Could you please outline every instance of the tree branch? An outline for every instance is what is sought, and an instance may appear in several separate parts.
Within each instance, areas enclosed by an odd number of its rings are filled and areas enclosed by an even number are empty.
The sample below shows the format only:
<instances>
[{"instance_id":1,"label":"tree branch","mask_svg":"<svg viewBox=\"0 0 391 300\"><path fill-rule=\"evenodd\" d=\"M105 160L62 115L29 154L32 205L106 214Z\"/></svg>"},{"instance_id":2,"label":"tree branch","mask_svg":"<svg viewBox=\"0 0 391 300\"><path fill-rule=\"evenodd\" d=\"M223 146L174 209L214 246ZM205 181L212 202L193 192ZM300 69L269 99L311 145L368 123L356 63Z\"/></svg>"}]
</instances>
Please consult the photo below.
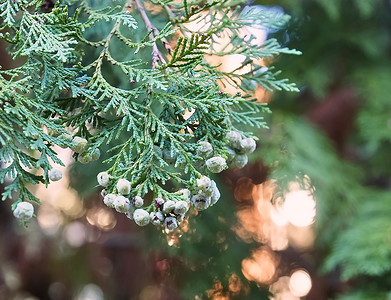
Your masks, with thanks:
<instances>
[{"instance_id":1,"label":"tree branch","mask_svg":"<svg viewBox=\"0 0 391 300\"><path fill-rule=\"evenodd\" d=\"M153 40L155 36L159 34L159 32L156 27L152 24L147 15L145 11L144 7L140 1L141 0L134 0L134 2L138 10L145 25L147 30L151 32L149 36L149 40ZM152 48L152 69L155 69L158 61L165 63L164 59L159 50L158 49L156 42L154 42ZM164 39L165 40L161 39L168 52L170 53L171 49L169 47L168 41Z\"/></svg>"}]
</instances>

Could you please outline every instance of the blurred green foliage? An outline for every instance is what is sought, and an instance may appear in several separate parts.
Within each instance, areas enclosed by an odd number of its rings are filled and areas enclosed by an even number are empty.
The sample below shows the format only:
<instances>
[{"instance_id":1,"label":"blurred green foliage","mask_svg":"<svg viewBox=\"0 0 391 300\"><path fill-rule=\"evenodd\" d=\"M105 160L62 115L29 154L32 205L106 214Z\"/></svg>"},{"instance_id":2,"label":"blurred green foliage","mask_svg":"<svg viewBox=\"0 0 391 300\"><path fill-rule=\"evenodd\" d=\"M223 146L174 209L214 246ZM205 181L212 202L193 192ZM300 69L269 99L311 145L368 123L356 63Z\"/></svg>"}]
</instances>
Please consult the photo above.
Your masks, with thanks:
<instances>
[{"instance_id":1,"label":"blurred green foliage","mask_svg":"<svg viewBox=\"0 0 391 300\"><path fill-rule=\"evenodd\" d=\"M292 17L292 21L284 34L289 46L302 51L303 55L294 60L283 56L277 63L287 69L288 77L296 79L302 91L299 95L277 93L271 103L272 115L271 130L263 140L263 145L258 157L266 160L270 165L274 162L272 175L283 184L283 180L288 181L305 174L310 177L314 186L317 203L317 238L315 246L318 250L317 257L320 271L328 273L336 270L341 273L340 281L346 284L335 298L340 299L389 299L390 291L391 257L390 248L391 166L389 158L391 151L391 54L391 1L376 0L290 1L282 0L256 2L261 4L282 5ZM333 140L332 124L337 122L332 113L340 111L340 118L353 119L352 127L344 137L342 145ZM338 90L350 89L355 109L346 109L346 103L338 101ZM330 136L334 143L326 139L325 135ZM337 128L342 132L347 128ZM326 110L332 106L333 110Z\"/></svg>"}]
</instances>

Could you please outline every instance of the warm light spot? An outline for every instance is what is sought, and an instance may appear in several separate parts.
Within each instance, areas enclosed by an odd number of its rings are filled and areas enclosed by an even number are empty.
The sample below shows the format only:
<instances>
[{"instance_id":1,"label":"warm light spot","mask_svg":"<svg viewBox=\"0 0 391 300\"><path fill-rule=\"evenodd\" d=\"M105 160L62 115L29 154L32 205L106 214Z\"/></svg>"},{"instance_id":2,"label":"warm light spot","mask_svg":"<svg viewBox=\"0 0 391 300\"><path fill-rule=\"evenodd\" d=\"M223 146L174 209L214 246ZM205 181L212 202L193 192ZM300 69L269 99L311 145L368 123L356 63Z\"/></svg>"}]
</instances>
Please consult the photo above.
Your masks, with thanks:
<instances>
[{"instance_id":1,"label":"warm light spot","mask_svg":"<svg viewBox=\"0 0 391 300\"><path fill-rule=\"evenodd\" d=\"M309 275L306 271L302 270L296 270L291 276L289 282L289 287L292 294L298 297L303 297L307 295L311 289L312 285L311 277Z\"/></svg>"},{"instance_id":2,"label":"warm light spot","mask_svg":"<svg viewBox=\"0 0 391 300\"><path fill-rule=\"evenodd\" d=\"M243 285L238 275L234 274L232 274L229 278L229 285L228 287L230 292L234 294L238 294L241 290Z\"/></svg>"},{"instance_id":3,"label":"warm light spot","mask_svg":"<svg viewBox=\"0 0 391 300\"><path fill-rule=\"evenodd\" d=\"M160 286L153 285L149 285L144 288L143 289L140 294L138 299L141 300L160 299L161 297L161 291L159 287Z\"/></svg>"},{"instance_id":4,"label":"warm light spot","mask_svg":"<svg viewBox=\"0 0 391 300\"><path fill-rule=\"evenodd\" d=\"M171 238L167 238L167 243L169 247L170 245L170 247L175 245L177 241L178 240L174 237L169 237Z\"/></svg>"},{"instance_id":5,"label":"warm light spot","mask_svg":"<svg viewBox=\"0 0 391 300\"><path fill-rule=\"evenodd\" d=\"M315 205L316 206L315 200L309 191L301 190L293 190L285 195L285 201L283 206L284 212L288 221L292 224L296 226L302 227L311 225L314 221L316 213Z\"/></svg>"},{"instance_id":6,"label":"warm light spot","mask_svg":"<svg viewBox=\"0 0 391 300\"><path fill-rule=\"evenodd\" d=\"M314 243L315 237L314 231L312 227L312 226L301 227L293 226L292 225L287 227L288 231L288 236L290 245L291 245L295 248L305 249L308 248L312 248Z\"/></svg>"},{"instance_id":7,"label":"warm light spot","mask_svg":"<svg viewBox=\"0 0 391 300\"><path fill-rule=\"evenodd\" d=\"M42 229L44 233L48 235L52 235L56 234L60 226L61 222L61 220L56 210L50 205L49 204L43 203L39 209L37 213L37 217L38 223Z\"/></svg>"},{"instance_id":8,"label":"warm light spot","mask_svg":"<svg viewBox=\"0 0 391 300\"><path fill-rule=\"evenodd\" d=\"M271 249L275 251L281 251L287 249L289 244L289 241L287 237L287 231L286 227L278 226L272 224L272 226L270 226L269 235L270 235L269 239L269 243L268 243Z\"/></svg>"},{"instance_id":9,"label":"warm light spot","mask_svg":"<svg viewBox=\"0 0 391 300\"><path fill-rule=\"evenodd\" d=\"M73 247L78 247L82 246L85 242L87 234L86 231L85 225L80 222L75 221L71 223L66 226L64 231L65 237L69 245Z\"/></svg>"},{"instance_id":10,"label":"warm light spot","mask_svg":"<svg viewBox=\"0 0 391 300\"><path fill-rule=\"evenodd\" d=\"M292 294L289 288L289 285L290 277L286 276L281 276L276 282L271 285L269 289L273 296L269 299L272 300L300 300L300 298Z\"/></svg>"},{"instance_id":11,"label":"warm light spot","mask_svg":"<svg viewBox=\"0 0 391 300\"><path fill-rule=\"evenodd\" d=\"M207 294L208 299L215 300L230 300L228 299L230 298L223 294L223 287L222 283L218 281L214 283L213 288L206 291L206 296Z\"/></svg>"},{"instance_id":12,"label":"warm light spot","mask_svg":"<svg viewBox=\"0 0 391 300\"><path fill-rule=\"evenodd\" d=\"M113 212L109 209L100 207L101 208L93 208L89 209L86 217L88 222L92 225L96 226L101 229L106 231L114 228L117 222Z\"/></svg>"},{"instance_id":13,"label":"warm light spot","mask_svg":"<svg viewBox=\"0 0 391 300\"><path fill-rule=\"evenodd\" d=\"M277 205L275 205L271 207L270 212L270 217L273 222L278 226L283 226L287 225L288 221L286 218L284 211L282 207Z\"/></svg>"},{"instance_id":14,"label":"warm light spot","mask_svg":"<svg viewBox=\"0 0 391 300\"><path fill-rule=\"evenodd\" d=\"M273 280L278 262L278 258L277 258L275 253L269 250L265 247L261 247L253 253L251 258L247 258L242 261L242 273L247 279L251 281L255 281L262 284L268 284Z\"/></svg>"}]
</instances>

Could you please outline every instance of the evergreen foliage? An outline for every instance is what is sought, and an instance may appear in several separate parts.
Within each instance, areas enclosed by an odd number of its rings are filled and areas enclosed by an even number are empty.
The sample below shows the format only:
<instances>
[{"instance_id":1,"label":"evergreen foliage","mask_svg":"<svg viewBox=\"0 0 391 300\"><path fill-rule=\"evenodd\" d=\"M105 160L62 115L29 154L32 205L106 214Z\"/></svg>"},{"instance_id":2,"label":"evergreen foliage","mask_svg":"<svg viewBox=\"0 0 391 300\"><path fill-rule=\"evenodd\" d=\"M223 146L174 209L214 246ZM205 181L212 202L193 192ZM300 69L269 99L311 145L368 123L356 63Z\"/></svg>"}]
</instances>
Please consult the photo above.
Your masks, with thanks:
<instances>
[{"instance_id":1,"label":"evergreen foliage","mask_svg":"<svg viewBox=\"0 0 391 300\"><path fill-rule=\"evenodd\" d=\"M389 211L391 197L389 179L391 174L389 160L391 131L389 126L390 114L390 42L389 38L391 18L389 1L365 1L361 0L339 1L304 1L294 2L281 0L265 2L285 6L294 19L287 31L291 32L289 44L303 50L304 55L292 60L288 57L283 57L278 62L292 78L297 78L298 84L303 87L300 94L279 93L285 101L272 101L270 106L273 111L270 135L265 138L259 157L266 160L272 171L272 175L283 187L292 180L305 182L309 177L313 185L317 208L316 224L317 238L315 245L317 263L322 273L331 274L334 283L339 273L344 290L332 291L327 295L332 299L360 299L373 300L389 298L389 283L387 279L390 275L389 229L391 225ZM299 117L310 118L332 138L344 131L347 124L332 118L341 111L340 118L354 120L353 128L340 144L332 145L320 130ZM357 112L346 107L346 102L338 102L335 92L347 88L354 93L353 107L357 107ZM316 120L311 110L320 106L324 109L320 120ZM333 127L334 123L341 125Z\"/></svg>"},{"instance_id":2,"label":"evergreen foliage","mask_svg":"<svg viewBox=\"0 0 391 300\"><path fill-rule=\"evenodd\" d=\"M170 199L176 202L186 198L178 189L185 188L196 194L197 179L209 174L202 157L196 154L200 141L209 142L213 148L212 156L227 159L226 134L244 124L264 128L263 115L269 111L265 105L256 102L252 93L258 84L268 89L280 89L297 92L295 85L279 77L280 72L260 66L256 59L274 57L280 54L300 54L281 46L276 39L271 39L259 46L251 44L254 35L242 35L241 30L255 22L256 26L275 30L285 26L290 17L238 5L243 1L186 2L162 1L143 3L139 1L58 1L50 12L42 10L43 1L0 0L2 37L10 44L9 52L14 59L19 58L20 66L1 71L1 99L0 122L2 127L0 157L2 165L0 180L10 179L2 200L16 196L13 206L22 201L39 201L29 190L29 184L49 183L49 171L57 164L62 164L52 146L70 147L74 152L74 158L83 163L98 159L101 148L110 154L104 162L111 180L105 186L105 194L119 193L118 180L127 179L131 187L126 199L131 201L135 196ZM242 66L232 72L223 72L206 60L205 55L224 56L241 53L246 59ZM245 94L230 95L221 91L218 83L219 79L237 85ZM223 50L216 51L214 46L223 35L230 35L228 43ZM152 200L144 206L148 213L158 210ZM188 24L206 22L200 30L194 31ZM152 8L159 10L159 16L153 16ZM252 137L250 132L241 132L244 137ZM244 74L238 74L244 67L248 68ZM146 3L151 10L146 12Z\"/></svg>"}]
</instances>

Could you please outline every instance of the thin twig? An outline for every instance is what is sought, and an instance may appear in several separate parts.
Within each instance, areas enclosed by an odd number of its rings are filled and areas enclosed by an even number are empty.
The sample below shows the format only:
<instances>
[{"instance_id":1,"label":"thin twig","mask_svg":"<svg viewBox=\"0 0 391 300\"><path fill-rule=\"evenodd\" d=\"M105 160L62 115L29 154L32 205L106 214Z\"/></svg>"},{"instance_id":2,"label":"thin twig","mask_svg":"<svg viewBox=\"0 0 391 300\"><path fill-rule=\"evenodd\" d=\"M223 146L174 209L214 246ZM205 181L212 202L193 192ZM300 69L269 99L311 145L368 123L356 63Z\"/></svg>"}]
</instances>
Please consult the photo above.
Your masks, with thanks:
<instances>
[{"instance_id":1,"label":"thin twig","mask_svg":"<svg viewBox=\"0 0 391 300\"><path fill-rule=\"evenodd\" d=\"M159 32L156 27L152 24L147 15L145 11L144 7L140 1L141 0L134 0L134 2L142 18L147 30L151 32L148 39L153 40L159 33ZM159 50L157 46L156 42L154 42L152 48L152 69L155 69L158 61L165 63L164 59ZM165 47L169 46L168 42L167 41L162 39L162 41ZM168 53L172 50L169 48Z\"/></svg>"}]
</instances>

